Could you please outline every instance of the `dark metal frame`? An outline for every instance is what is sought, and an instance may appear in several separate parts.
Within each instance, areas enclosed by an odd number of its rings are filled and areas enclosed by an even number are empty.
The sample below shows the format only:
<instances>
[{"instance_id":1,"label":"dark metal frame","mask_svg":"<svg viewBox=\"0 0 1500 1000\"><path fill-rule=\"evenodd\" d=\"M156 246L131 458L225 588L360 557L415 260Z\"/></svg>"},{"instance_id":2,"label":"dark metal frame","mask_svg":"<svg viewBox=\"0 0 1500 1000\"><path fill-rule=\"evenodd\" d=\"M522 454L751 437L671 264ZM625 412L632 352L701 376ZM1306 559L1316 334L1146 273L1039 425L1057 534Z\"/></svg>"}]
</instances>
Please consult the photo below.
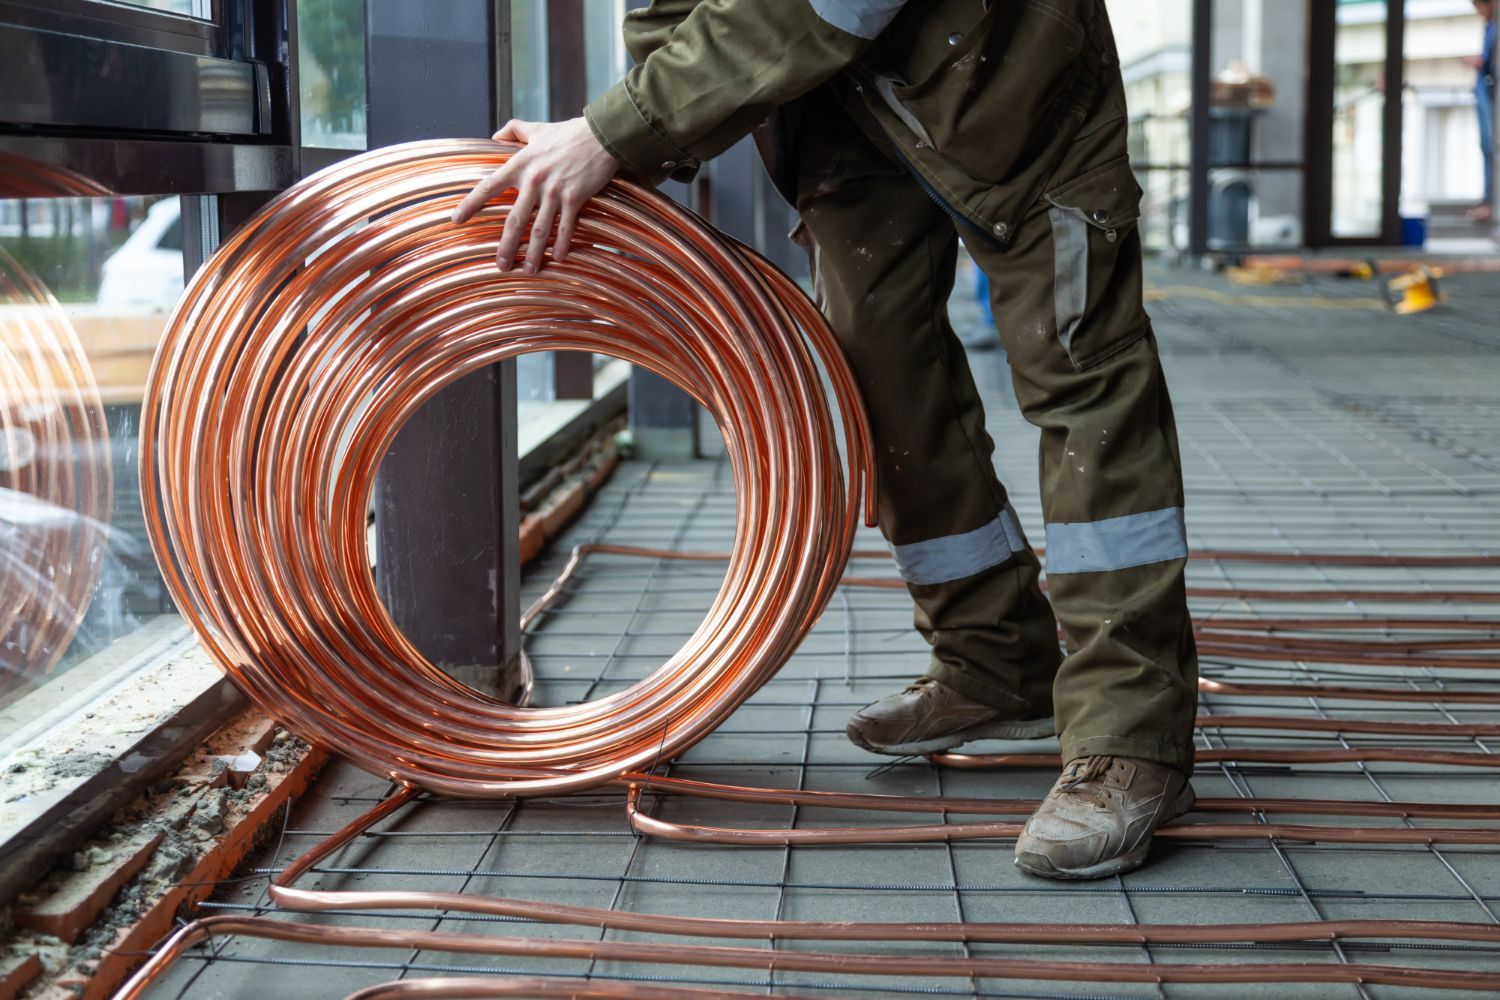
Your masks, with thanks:
<instances>
[{"instance_id":1,"label":"dark metal frame","mask_svg":"<svg viewBox=\"0 0 1500 1000\"><path fill-rule=\"evenodd\" d=\"M214 0L214 21L92 0L0 0L0 151L82 173L119 194L176 194L272 191L286 187L297 175L295 68L289 58L295 0ZM47 66L100 66L99 73L44 72ZM151 86L150 100L138 99L145 86Z\"/></svg>"},{"instance_id":2,"label":"dark metal frame","mask_svg":"<svg viewBox=\"0 0 1500 1000\"><path fill-rule=\"evenodd\" d=\"M1209 245L1211 171L1227 167L1269 171L1303 171L1303 243L1307 247L1400 245L1402 238L1399 204L1402 167L1402 94L1404 86L1405 10L1401 0L1389 0L1386 5L1385 99L1382 127L1382 219L1379 233L1370 236L1338 237L1332 234L1333 104L1335 86L1336 0L1311 0L1308 9L1308 76L1304 124L1304 159L1300 161L1250 161L1243 163L1212 162L1210 150L1212 66L1213 0L1192 0L1192 36L1189 187L1189 254L1200 255L1222 248ZM1157 169L1157 165L1137 165L1137 169Z\"/></svg>"},{"instance_id":3,"label":"dark metal frame","mask_svg":"<svg viewBox=\"0 0 1500 1000\"><path fill-rule=\"evenodd\" d=\"M470 684L504 697L512 692L519 673L519 590L516 389L515 363L511 360L475 373L439 392L402 427L382 465L376 489L377 578L382 599L395 621L423 654ZM367 65L380 71L367 73L370 147L418 139L490 134L510 116L509 4L495 0L448 0L438 8L402 0L366 0Z\"/></svg>"},{"instance_id":4,"label":"dark metal frame","mask_svg":"<svg viewBox=\"0 0 1500 1000\"><path fill-rule=\"evenodd\" d=\"M1333 235L1333 134L1337 29L1335 0L1313 0L1309 9L1309 69L1305 148L1308 166L1304 182L1304 237L1310 248L1341 246L1395 246L1403 243L1399 206L1402 164L1405 10L1403 0L1389 0L1386 4L1384 82L1385 97L1382 124L1382 208L1380 232L1369 236L1342 237Z\"/></svg>"}]
</instances>

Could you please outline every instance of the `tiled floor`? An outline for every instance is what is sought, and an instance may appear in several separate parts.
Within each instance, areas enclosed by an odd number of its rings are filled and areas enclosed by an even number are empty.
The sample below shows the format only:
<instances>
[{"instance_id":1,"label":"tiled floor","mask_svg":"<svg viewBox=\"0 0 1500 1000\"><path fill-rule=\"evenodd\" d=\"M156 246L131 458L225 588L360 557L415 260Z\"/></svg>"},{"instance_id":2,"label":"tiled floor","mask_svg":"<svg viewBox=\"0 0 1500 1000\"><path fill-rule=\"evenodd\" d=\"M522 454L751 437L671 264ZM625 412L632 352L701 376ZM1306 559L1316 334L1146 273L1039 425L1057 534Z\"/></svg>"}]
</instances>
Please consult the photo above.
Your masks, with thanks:
<instances>
[{"instance_id":1,"label":"tiled floor","mask_svg":"<svg viewBox=\"0 0 1500 1000\"><path fill-rule=\"evenodd\" d=\"M1155 269L1153 311L1176 402L1190 499L1188 528L1194 546L1302 551L1461 553L1500 550L1500 277L1453 277L1443 310L1408 319L1362 304L1378 287L1329 279L1310 287L1241 288L1192 272ZM645 841L630 834L618 793L522 803L422 802L346 851L312 883L325 888L441 888L675 914L802 919L1191 923L1406 917L1497 922L1500 917L1500 850L1247 842L1161 845L1147 869L1104 883L1044 883L1016 872L1006 843L848 847L714 847ZM846 714L913 676L925 661L901 592L845 589L788 666L717 732L663 770L678 776L785 787L1004 797L1040 797L1053 777L1043 771L957 772L909 761L888 768L844 740ZM842 996L1381 997L1421 995L1422 991L1347 986L1203 987L911 979L875 981L796 973L458 957L426 952L344 952L232 939L186 958L153 995L199 998L325 997L398 976L503 969ZM652 669L695 628L719 581L716 566L592 556L568 598L536 623L528 640L546 703L601 696ZM679 466L625 465L568 538L699 549L726 549L733 533L732 480L722 460ZM1492 772L1375 764L1296 768L1266 765L1201 766L1194 781L1200 796L1327 797L1484 802L1499 799ZM881 945L883 951L1143 962L1354 961L1496 969L1500 950L1449 946L1103 947L1082 939L1072 948ZM1191 581L1209 586L1453 588L1500 591L1494 571L1245 565L1196 561ZM1001 355L973 355L999 451L997 463L1032 538L1041 535L1035 480L1036 434L1016 415ZM266 866L283 863L390 791L386 783L339 764L293 813ZM1353 666L1208 661L1204 674L1239 679L1331 679L1437 690L1495 686L1482 672L1399 671ZM669 798L648 805L665 818L718 825L771 826L901 822L903 818ZM1203 701L1213 713L1347 714L1361 718L1495 721L1492 709L1212 697ZM387 913L312 919L395 927L598 938L598 932L488 918ZM1493 616L1493 607L1386 603L1371 606L1275 605L1284 614ZM1200 734L1204 746L1358 746L1365 737L1216 731ZM249 912L264 903L264 872L233 883L203 913ZM527 574L528 598L562 568L564 543ZM1483 740L1433 739L1411 744L1491 752ZM1196 615L1266 612L1239 600L1229 609L1198 602ZM1246 815L1241 821L1324 822L1337 819ZM870 562L860 572L891 573L889 566Z\"/></svg>"}]
</instances>

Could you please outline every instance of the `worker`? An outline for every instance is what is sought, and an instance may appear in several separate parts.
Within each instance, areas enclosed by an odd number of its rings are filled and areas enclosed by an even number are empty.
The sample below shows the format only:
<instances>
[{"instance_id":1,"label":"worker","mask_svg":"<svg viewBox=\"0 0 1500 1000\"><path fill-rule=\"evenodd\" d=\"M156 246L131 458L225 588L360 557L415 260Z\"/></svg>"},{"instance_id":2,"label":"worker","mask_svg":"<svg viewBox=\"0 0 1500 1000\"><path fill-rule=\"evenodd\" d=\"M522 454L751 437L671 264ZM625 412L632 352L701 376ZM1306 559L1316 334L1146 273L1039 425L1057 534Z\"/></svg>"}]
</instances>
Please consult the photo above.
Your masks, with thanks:
<instances>
[{"instance_id":1,"label":"worker","mask_svg":"<svg viewBox=\"0 0 1500 1000\"><path fill-rule=\"evenodd\" d=\"M1474 11L1481 17L1484 27L1480 55L1464 57L1463 62L1477 73L1474 93L1484 176L1482 201L1466 213L1466 218L1475 222L1487 223L1493 219L1494 186L1495 172L1494 151L1495 75L1496 33L1495 10L1493 0L1473 0Z\"/></svg>"},{"instance_id":2,"label":"worker","mask_svg":"<svg viewBox=\"0 0 1500 1000\"><path fill-rule=\"evenodd\" d=\"M517 191L496 251L499 267L537 273L545 258L567 259L579 209L619 171L646 183L690 178L702 163L753 131L771 177L801 216L794 238L810 249L821 304L861 386L877 448L880 523L915 604L915 625L931 646L930 665L915 683L854 713L846 731L855 744L881 754L908 755L947 750L979 738L1060 737L1064 770L1016 843L1017 866L1054 879L1104 877L1141 865L1157 827L1190 809L1197 658L1186 604L1183 496L1174 420L1150 322L1143 309L1139 190L1126 155L1127 108L1105 0L659 0L624 18L633 69L574 120L555 123L510 121L494 138L527 144L461 201L453 216L460 223L503 190ZM979 394L946 312L960 235L987 276L1020 409L1041 432L1040 470L1050 604L1039 587L1040 564L995 473Z\"/></svg>"}]
</instances>

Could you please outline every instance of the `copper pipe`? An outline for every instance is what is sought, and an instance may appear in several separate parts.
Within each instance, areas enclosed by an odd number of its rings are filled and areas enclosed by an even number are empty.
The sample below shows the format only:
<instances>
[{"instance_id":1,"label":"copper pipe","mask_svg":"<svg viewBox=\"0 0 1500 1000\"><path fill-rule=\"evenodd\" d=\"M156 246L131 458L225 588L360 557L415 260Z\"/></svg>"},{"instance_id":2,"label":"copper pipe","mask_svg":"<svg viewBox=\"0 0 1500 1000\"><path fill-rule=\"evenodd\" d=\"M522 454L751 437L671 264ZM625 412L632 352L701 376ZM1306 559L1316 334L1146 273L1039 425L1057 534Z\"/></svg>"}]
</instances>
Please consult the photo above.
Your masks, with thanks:
<instances>
[{"instance_id":1,"label":"copper pipe","mask_svg":"<svg viewBox=\"0 0 1500 1000\"><path fill-rule=\"evenodd\" d=\"M68 649L90 605L107 558L112 497L112 464L102 401L83 347L66 313L44 284L5 251L0 249L0 520L5 544L0 545L0 697L16 691L54 667Z\"/></svg>"},{"instance_id":2,"label":"copper pipe","mask_svg":"<svg viewBox=\"0 0 1500 1000\"><path fill-rule=\"evenodd\" d=\"M641 834L676 842L746 845L837 845L948 842L987 839L1016 839L1025 827L1023 822L945 823L928 825L800 828L786 829L733 828L674 823L649 816L639 810L640 785L632 785L627 796L627 813L632 829ZM1286 840L1308 842L1379 844L1431 844L1500 845L1500 828L1440 827L1400 828L1374 827L1333 827L1287 824L1219 824L1174 822L1158 829L1153 836L1158 839L1200 841L1227 840Z\"/></svg>"},{"instance_id":3,"label":"copper pipe","mask_svg":"<svg viewBox=\"0 0 1500 1000\"><path fill-rule=\"evenodd\" d=\"M640 793L673 794L735 802L881 811L971 814L1030 815L1040 804L1039 800L966 798L766 788L732 785L653 775L625 775L620 782ZM1500 804L1480 804L1323 799L1237 798L1199 798L1192 812L1242 813L1283 813L1317 815L1500 820Z\"/></svg>"},{"instance_id":4,"label":"copper pipe","mask_svg":"<svg viewBox=\"0 0 1500 1000\"><path fill-rule=\"evenodd\" d=\"M703 1000L707 998L740 998L765 996L734 990L682 987L666 987L655 983L645 984L592 980L499 976L495 977L440 977L416 980L397 980L358 990L348 995L346 1000L380 1000L404 997L480 998L503 997L563 998L567 1000ZM778 993L778 997L796 999L797 995Z\"/></svg>"},{"instance_id":5,"label":"copper pipe","mask_svg":"<svg viewBox=\"0 0 1500 1000\"><path fill-rule=\"evenodd\" d=\"M625 181L614 182L581 213L575 250L534 277L498 272L492 255L514 191L461 228L448 221L456 201L509 156L510 148L483 140L411 143L353 157L285 191L231 237L191 282L168 324L147 388L141 427L142 492L153 543L171 595L217 662L263 708L299 734L391 779L459 797L545 795L590 787L679 754L711 731L787 660L830 600L849 553L861 508L874 521L869 437L853 377L818 310L788 277L668 199ZM692 638L656 672L623 691L584 705L522 709L485 697L428 663L397 629L377 597L366 550L365 510L379 461L402 422L440 388L483 366L538 349L608 353L656 371L694 395L719 421L737 486L737 547L714 605ZM838 415L825 397L818 362L831 381ZM841 428L848 443L847 473L836 439Z\"/></svg>"},{"instance_id":6,"label":"copper pipe","mask_svg":"<svg viewBox=\"0 0 1500 1000\"><path fill-rule=\"evenodd\" d=\"M218 916L192 922L173 935L157 955L175 957L188 947L219 933L342 947L392 948L482 954L812 972L865 976L909 976L1157 983L1354 983L1487 991L1500 991L1500 973L1357 963L1154 964L1056 961L793 951L711 945L539 938L314 925L270 919ZM117 996L117 1000L139 997L145 985L137 975Z\"/></svg>"},{"instance_id":7,"label":"copper pipe","mask_svg":"<svg viewBox=\"0 0 1500 1000\"><path fill-rule=\"evenodd\" d=\"M1461 989L1500 990L1500 974L1358 964L1144 965L782 951L697 945L512 937L303 924L273 919L218 916L193 921L176 931L116 995L117 1000L135 1000L191 945L223 933L285 941L359 947L390 947L470 953L828 972L850 975L917 975L1127 982L1359 982ZM1084 939L1118 944L1272 942L1363 938L1500 942L1500 927L1478 923L1419 921L1343 921L1233 925L1104 925L961 923L879 923L714 919L640 913L454 893L296 890L290 885L314 866L417 796L409 787L380 803L315 846L273 879L270 895L278 905L307 912L369 908L436 909L511 916L572 925L663 934L754 939L809 940L923 940L1070 945ZM444 995L442 980L427 984L428 995Z\"/></svg>"},{"instance_id":8,"label":"copper pipe","mask_svg":"<svg viewBox=\"0 0 1500 1000\"><path fill-rule=\"evenodd\" d=\"M1390 747L1362 747L1331 749L1240 748L1195 748L1195 758L1198 764L1250 763L1318 765L1344 763L1406 763L1448 767L1500 768L1500 754L1477 751L1451 751ZM984 770L1010 768L1033 768L1056 769L1062 766L1061 757L1055 753L962 754L943 753L929 756L935 764L967 770Z\"/></svg>"}]
</instances>

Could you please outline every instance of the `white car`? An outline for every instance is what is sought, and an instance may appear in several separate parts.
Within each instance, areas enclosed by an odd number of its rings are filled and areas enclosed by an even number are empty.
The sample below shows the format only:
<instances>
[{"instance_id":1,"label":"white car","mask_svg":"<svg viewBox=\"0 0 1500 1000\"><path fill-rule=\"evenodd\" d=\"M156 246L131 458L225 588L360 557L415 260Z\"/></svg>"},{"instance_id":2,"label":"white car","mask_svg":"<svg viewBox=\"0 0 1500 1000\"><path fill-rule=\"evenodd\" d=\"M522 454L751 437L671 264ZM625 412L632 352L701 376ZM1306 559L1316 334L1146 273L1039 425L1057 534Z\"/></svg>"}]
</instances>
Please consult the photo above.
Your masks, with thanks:
<instances>
[{"instance_id":1,"label":"white car","mask_svg":"<svg viewBox=\"0 0 1500 1000\"><path fill-rule=\"evenodd\" d=\"M170 196L153 204L142 221L126 240L102 265L101 281L97 302L106 306L144 306L170 310L182 295L184 287L180 200Z\"/></svg>"}]
</instances>

